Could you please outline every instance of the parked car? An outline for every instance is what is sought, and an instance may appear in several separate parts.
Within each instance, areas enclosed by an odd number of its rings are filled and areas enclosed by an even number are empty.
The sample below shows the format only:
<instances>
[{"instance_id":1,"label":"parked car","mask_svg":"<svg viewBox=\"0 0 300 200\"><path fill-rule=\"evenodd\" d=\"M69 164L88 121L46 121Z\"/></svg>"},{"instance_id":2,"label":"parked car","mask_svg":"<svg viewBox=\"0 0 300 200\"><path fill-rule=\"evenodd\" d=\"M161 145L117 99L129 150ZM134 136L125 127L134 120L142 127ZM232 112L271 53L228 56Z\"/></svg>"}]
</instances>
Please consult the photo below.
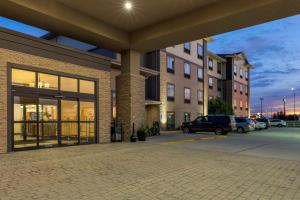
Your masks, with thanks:
<instances>
[{"instance_id":1,"label":"parked car","mask_svg":"<svg viewBox=\"0 0 300 200\"><path fill-rule=\"evenodd\" d=\"M235 117L236 125L238 134L239 133L244 133L252 131L256 130L255 129L255 125L253 121L247 118L241 117Z\"/></svg>"},{"instance_id":2,"label":"parked car","mask_svg":"<svg viewBox=\"0 0 300 200\"><path fill-rule=\"evenodd\" d=\"M271 119L270 121L270 125L273 126L282 127L287 126L287 125L286 121L278 119Z\"/></svg>"},{"instance_id":3,"label":"parked car","mask_svg":"<svg viewBox=\"0 0 300 200\"><path fill-rule=\"evenodd\" d=\"M255 125L255 129L258 130L266 129L266 123L265 122L261 122L254 120Z\"/></svg>"},{"instance_id":4,"label":"parked car","mask_svg":"<svg viewBox=\"0 0 300 200\"><path fill-rule=\"evenodd\" d=\"M270 124L270 120L267 118L258 118L257 121L260 122L264 122L266 124L266 128L264 129L268 129L271 125Z\"/></svg>"},{"instance_id":5,"label":"parked car","mask_svg":"<svg viewBox=\"0 0 300 200\"><path fill-rule=\"evenodd\" d=\"M190 122L184 122L181 127L184 133L203 132L213 132L217 135L221 135L226 134L231 131L235 131L236 129L236 124L234 116L228 115L209 115L207 116L201 116Z\"/></svg>"}]
</instances>

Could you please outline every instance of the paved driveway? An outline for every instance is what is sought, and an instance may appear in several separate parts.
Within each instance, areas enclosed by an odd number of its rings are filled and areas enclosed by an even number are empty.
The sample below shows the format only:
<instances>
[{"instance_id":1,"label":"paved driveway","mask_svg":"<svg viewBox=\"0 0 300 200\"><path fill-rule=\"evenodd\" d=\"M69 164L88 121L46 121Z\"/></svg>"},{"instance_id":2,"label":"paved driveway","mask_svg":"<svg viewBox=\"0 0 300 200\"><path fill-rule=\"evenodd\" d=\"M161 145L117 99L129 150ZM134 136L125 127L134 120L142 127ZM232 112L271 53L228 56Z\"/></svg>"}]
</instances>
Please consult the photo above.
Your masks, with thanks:
<instances>
[{"instance_id":1,"label":"paved driveway","mask_svg":"<svg viewBox=\"0 0 300 200\"><path fill-rule=\"evenodd\" d=\"M243 149L247 146L245 139L254 144L259 137L277 140L281 134L275 134L271 137L272 132L260 132L261 136L255 134L242 136L230 135L226 138L212 138L213 135L187 135L166 134L160 137L154 137L145 143L141 142L134 144L127 143L121 144L93 145L71 147L12 153L0 155L0 200L53 199L116 199L121 200L125 199L148 200L158 199L162 200L175 199L179 200L194 199L214 199L218 200L235 199L300 199L300 162L296 160L289 160L276 158L269 156L263 156L251 155L236 151L236 149ZM219 144L224 146L216 151L214 147ZM244 141L239 147L237 140ZM234 143L236 147L225 147ZM199 146L208 145L204 148Z\"/></svg>"},{"instance_id":2,"label":"paved driveway","mask_svg":"<svg viewBox=\"0 0 300 200\"><path fill-rule=\"evenodd\" d=\"M226 136L216 137L213 133L205 134L206 133L198 134L178 134L181 132L171 132L164 134L160 137L151 138L149 142L159 144L171 144L177 147L186 148L199 149L199 150L223 152L246 155L250 155L262 157L267 157L291 160L300 160L300 128L281 128L273 127L267 130L251 132L246 134L241 134L233 133ZM190 141L187 139L195 139Z\"/></svg>"}]
</instances>

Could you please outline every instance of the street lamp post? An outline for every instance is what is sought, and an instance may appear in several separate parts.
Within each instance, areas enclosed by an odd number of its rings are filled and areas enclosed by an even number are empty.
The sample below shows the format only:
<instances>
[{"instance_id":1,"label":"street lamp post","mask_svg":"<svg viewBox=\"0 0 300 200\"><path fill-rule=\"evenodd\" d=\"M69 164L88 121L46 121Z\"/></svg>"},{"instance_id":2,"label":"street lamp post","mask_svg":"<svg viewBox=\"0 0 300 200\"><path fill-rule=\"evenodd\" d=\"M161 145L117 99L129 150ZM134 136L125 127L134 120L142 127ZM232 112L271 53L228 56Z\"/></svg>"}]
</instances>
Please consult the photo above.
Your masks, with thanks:
<instances>
[{"instance_id":1,"label":"street lamp post","mask_svg":"<svg viewBox=\"0 0 300 200\"><path fill-rule=\"evenodd\" d=\"M261 97L260 99L261 103L261 116L263 113L263 102L264 98Z\"/></svg>"},{"instance_id":2,"label":"street lamp post","mask_svg":"<svg viewBox=\"0 0 300 200\"><path fill-rule=\"evenodd\" d=\"M286 100L287 99L283 98L284 110L284 120L286 116Z\"/></svg>"},{"instance_id":3,"label":"street lamp post","mask_svg":"<svg viewBox=\"0 0 300 200\"><path fill-rule=\"evenodd\" d=\"M296 111L295 100L295 96L296 96L295 92L295 88L291 88L292 91L294 96L294 121L296 121L296 114L295 109Z\"/></svg>"}]
</instances>

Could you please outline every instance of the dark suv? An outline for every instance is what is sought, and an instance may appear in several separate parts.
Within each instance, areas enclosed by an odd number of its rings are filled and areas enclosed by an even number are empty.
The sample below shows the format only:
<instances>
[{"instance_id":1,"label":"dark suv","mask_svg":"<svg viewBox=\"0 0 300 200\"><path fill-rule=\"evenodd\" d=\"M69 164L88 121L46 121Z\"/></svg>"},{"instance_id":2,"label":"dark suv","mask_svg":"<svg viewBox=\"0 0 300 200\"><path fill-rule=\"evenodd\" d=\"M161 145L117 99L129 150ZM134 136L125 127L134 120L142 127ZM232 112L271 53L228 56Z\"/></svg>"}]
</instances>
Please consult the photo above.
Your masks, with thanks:
<instances>
[{"instance_id":1,"label":"dark suv","mask_svg":"<svg viewBox=\"0 0 300 200\"><path fill-rule=\"evenodd\" d=\"M194 120L190 122L184 122L181 127L184 133L203 132L215 132L216 135L219 135L226 134L231 131L235 131L236 129L236 124L234 116L228 115L207 115L209 116L204 116L198 117Z\"/></svg>"}]
</instances>

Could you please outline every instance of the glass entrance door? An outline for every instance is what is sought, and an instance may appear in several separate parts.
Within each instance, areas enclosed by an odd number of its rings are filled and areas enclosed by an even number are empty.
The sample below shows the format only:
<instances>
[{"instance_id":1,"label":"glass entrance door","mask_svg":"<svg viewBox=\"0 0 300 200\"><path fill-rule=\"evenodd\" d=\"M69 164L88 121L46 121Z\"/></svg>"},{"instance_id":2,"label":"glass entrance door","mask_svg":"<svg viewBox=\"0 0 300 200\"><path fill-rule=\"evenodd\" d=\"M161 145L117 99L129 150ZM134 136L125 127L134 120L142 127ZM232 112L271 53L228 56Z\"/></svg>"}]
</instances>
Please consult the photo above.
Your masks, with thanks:
<instances>
[{"instance_id":1,"label":"glass entrance door","mask_svg":"<svg viewBox=\"0 0 300 200\"><path fill-rule=\"evenodd\" d=\"M14 96L14 104L13 111L14 109L13 126L13 149L48 147L60 145L69 145L80 144L95 143L95 102L86 100L82 101L77 99L61 99L53 97L38 97Z\"/></svg>"},{"instance_id":2,"label":"glass entrance door","mask_svg":"<svg viewBox=\"0 0 300 200\"><path fill-rule=\"evenodd\" d=\"M25 97L15 96L14 99L14 103L13 130L13 134L14 148L32 148L37 147L38 143L37 140L38 133L37 114L37 98L29 97Z\"/></svg>"},{"instance_id":3,"label":"glass entrance door","mask_svg":"<svg viewBox=\"0 0 300 200\"><path fill-rule=\"evenodd\" d=\"M58 100L56 99L39 98L38 107L39 112L38 117L39 115L39 122L38 120L39 126L39 146L53 146L58 144Z\"/></svg>"}]
</instances>

